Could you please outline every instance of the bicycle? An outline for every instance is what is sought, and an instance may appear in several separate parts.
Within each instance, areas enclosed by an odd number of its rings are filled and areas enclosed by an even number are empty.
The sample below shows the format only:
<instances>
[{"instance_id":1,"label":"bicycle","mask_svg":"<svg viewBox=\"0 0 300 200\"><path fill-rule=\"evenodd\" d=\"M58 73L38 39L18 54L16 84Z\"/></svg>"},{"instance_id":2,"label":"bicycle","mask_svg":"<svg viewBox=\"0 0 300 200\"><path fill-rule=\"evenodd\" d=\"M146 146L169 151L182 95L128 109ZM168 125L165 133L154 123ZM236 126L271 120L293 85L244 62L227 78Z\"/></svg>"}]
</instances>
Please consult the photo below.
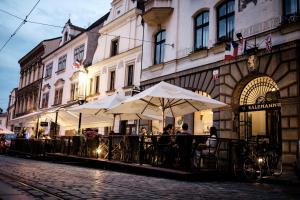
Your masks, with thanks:
<instances>
[{"instance_id":1,"label":"bicycle","mask_svg":"<svg viewBox=\"0 0 300 200\"><path fill-rule=\"evenodd\" d=\"M244 160L243 167L243 171L246 178L251 181L255 180L257 181L261 180L264 176L280 176L282 173L282 159L277 150L277 148L258 147L256 151L252 151L250 155Z\"/></svg>"}]
</instances>

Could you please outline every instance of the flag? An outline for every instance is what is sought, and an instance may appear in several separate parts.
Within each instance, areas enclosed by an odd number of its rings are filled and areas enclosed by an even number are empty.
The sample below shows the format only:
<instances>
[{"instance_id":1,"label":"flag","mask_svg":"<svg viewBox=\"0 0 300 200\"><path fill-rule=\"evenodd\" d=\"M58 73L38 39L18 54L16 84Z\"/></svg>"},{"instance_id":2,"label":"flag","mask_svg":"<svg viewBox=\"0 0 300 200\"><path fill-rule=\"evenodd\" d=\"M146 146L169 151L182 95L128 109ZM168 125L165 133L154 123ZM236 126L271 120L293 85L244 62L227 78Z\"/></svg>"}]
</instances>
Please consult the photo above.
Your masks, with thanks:
<instances>
[{"instance_id":1,"label":"flag","mask_svg":"<svg viewBox=\"0 0 300 200\"><path fill-rule=\"evenodd\" d=\"M232 60L237 56L238 52L238 44L236 42L232 41L230 44L226 44L225 51L224 61L225 60Z\"/></svg>"},{"instance_id":2,"label":"flag","mask_svg":"<svg viewBox=\"0 0 300 200\"><path fill-rule=\"evenodd\" d=\"M72 63L74 64L72 65L74 69L80 69L80 68L82 64L82 62L77 59L75 62L76 63Z\"/></svg>"},{"instance_id":3,"label":"flag","mask_svg":"<svg viewBox=\"0 0 300 200\"><path fill-rule=\"evenodd\" d=\"M267 52L271 52L272 50L272 39L271 34L270 34L266 36L265 39L265 46L267 47L265 47L267 51Z\"/></svg>"}]
</instances>

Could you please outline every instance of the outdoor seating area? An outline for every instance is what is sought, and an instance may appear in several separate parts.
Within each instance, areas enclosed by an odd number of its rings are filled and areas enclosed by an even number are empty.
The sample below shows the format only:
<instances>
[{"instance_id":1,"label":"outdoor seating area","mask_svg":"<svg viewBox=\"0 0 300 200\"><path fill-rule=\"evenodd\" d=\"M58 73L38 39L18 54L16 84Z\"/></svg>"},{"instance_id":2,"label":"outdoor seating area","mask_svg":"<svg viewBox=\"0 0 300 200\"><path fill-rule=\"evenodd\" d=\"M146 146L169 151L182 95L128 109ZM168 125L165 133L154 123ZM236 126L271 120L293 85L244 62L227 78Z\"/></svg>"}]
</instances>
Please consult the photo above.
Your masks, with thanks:
<instances>
[{"instance_id":1,"label":"outdoor seating area","mask_svg":"<svg viewBox=\"0 0 300 200\"><path fill-rule=\"evenodd\" d=\"M198 136L125 136L121 135L107 136L98 135L97 137L87 139L85 136L62 137L55 139L46 139L42 140L32 139L24 139L18 138L12 141L10 152L21 152L33 155L34 156L47 156L48 153L58 153L66 155L78 156L88 158L95 158L103 160L109 160L135 164L146 164L151 166L191 171L195 171L203 169L222 170L228 171L232 162L230 154L232 141L228 139L218 139L218 146L213 152L213 146L207 146L208 150L212 150L209 154L204 153L205 151L199 153L199 146L204 145L208 137ZM162 137L166 137L170 143L162 143ZM185 139L187 143L181 144ZM180 140L176 140L176 137L180 137Z\"/></svg>"}]
</instances>

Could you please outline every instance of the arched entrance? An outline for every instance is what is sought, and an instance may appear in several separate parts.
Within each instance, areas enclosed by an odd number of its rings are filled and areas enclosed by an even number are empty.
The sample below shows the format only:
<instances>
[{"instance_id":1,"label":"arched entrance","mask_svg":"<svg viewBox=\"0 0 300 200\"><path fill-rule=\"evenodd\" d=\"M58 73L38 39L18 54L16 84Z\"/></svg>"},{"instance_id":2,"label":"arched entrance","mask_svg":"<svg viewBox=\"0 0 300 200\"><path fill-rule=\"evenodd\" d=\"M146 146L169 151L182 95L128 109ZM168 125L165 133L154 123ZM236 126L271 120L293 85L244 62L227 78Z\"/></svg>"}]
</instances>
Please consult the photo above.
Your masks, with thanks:
<instances>
[{"instance_id":1,"label":"arched entrance","mask_svg":"<svg viewBox=\"0 0 300 200\"><path fill-rule=\"evenodd\" d=\"M281 105L278 100L280 99L279 89L277 85L274 80L267 76L263 76L261 77L257 77L248 82L242 90L240 94L239 101L239 138L247 140L258 140L262 139L273 145L277 145L281 150L281 115L280 111Z\"/></svg>"}]
</instances>

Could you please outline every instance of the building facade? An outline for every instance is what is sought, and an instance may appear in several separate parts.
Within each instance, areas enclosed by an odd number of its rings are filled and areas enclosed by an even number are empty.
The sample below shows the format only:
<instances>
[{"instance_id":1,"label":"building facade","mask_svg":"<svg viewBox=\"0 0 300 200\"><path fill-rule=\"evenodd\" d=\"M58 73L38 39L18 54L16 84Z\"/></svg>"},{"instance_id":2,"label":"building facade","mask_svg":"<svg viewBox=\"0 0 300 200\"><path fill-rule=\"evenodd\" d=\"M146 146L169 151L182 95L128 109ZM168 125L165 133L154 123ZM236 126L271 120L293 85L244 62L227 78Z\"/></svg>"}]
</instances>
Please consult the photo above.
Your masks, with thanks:
<instances>
[{"instance_id":1,"label":"building facade","mask_svg":"<svg viewBox=\"0 0 300 200\"><path fill-rule=\"evenodd\" d=\"M45 40L41 42L34 48L22 58L19 60L20 68L20 77L18 90L15 90L15 113L14 117L17 119L12 120L11 126L13 123L15 127L34 128L35 126L30 120L25 117L37 111L39 108L40 94L40 90L43 78L43 73L42 56L54 50L58 45L60 41L60 38L54 38L52 39ZM18 118L21 118L20 121Z\"/></svg>"},{"instance_id":2,"label":"building facade","mask_svg":"<svg viewBox=\"0 0 300 200\"><path fill-rule=\"evenodd\" d=\"M88 84L88 94L87 101L98 99L116 92L127 96L131 96L134 89L138 87L140 83L141 60L143 29L142 23L141 10L137 8L137 1L119 0L113 0L111 4L112 5L110 13L102 28L100 30L100 36L98 40L98 45L93 60L93 65L88 68L89 83ZM116 120L115 128L114 132L126 132L126 127L136 127L134 122L125 121L120 124L119 120ZM102 130L105 134L110 130ZM123 130L119 130L120 127ZM136 130L131 131L135 132Z\"/></svg>"},{"instance_id":3,"label":"building facade","mask_svg":"<svg viewBox=\"0 0 300 200\"><path fill-rule=\"evenodd\" d=\"M73 25L70 20L66 23L62 33L62 39L58 48L43 57L42 62L44 65L44 76L41 91L41 99L40 106L41 110L53 109L57 109L61 107L67 107L78 103L79 100L85 101L87 96L86 92L87 82L86 84L87 68L90 64L91 65L94 54L97 47L97 42L99 35L99 30L108 15L107 14L85 29ZM55 119L51 117L47 119L42 119L48 121L50 125L46 128L49 133L49 130L52 134L59 135L71 134L75 134L75 127L69 124L64 124L62 119L60 123L60 129L53 132L54 122L58 123Z\"/></svg>"},{"instance_id":4,"label":"building facade","mask_svg":"<svg viewBox=\"0 0 300 200\"><path fill-rule=\"evenodd\" d=\"M16 95L18 88L14 88L11 92L9 96L9 100L7 110L7 128L12 131L16 131L14 129L14 125L15 124L11 123L11 120L15 118L16 99Z\"/></svg>"},{"instance_id":5,"label":"building facade","mask_svg":"<svg viewBox=\"0 0 300 200\"><path fill-rule=\"evenodd\" d=\"M292 163L295 159L297 141L300 135L299 96L300 89L299 78L299 41L300 37L299 14L299 1L254 1L232 0L188 1L172 0L150 0L145 3L144 19L145 23L145 41L152 41L151 45L145 42L143 44L143 52L141 86L147 88L161 81L165 81L224 102L229 105L223 109L203 111L169 120L174 123L186 121L194 134L207 134L209 126L216 126L220 137L229 138L251 139L265 137L271 142L279 146L283 153L283 162ZM224 60L227 46L237 50L237 54L230 54L235 59Z\"/></svg>"},{"instance_id":6,"label":"building facade","mask_svg":"<svg viewBox=\"0 0 300 200\"><path fill-rule=\"evenodd\" d=\"M0 113L0 126L2 127L6 127L7 125L7 113L6 112L4 113Z\"/></svg>"}]
</instances>

